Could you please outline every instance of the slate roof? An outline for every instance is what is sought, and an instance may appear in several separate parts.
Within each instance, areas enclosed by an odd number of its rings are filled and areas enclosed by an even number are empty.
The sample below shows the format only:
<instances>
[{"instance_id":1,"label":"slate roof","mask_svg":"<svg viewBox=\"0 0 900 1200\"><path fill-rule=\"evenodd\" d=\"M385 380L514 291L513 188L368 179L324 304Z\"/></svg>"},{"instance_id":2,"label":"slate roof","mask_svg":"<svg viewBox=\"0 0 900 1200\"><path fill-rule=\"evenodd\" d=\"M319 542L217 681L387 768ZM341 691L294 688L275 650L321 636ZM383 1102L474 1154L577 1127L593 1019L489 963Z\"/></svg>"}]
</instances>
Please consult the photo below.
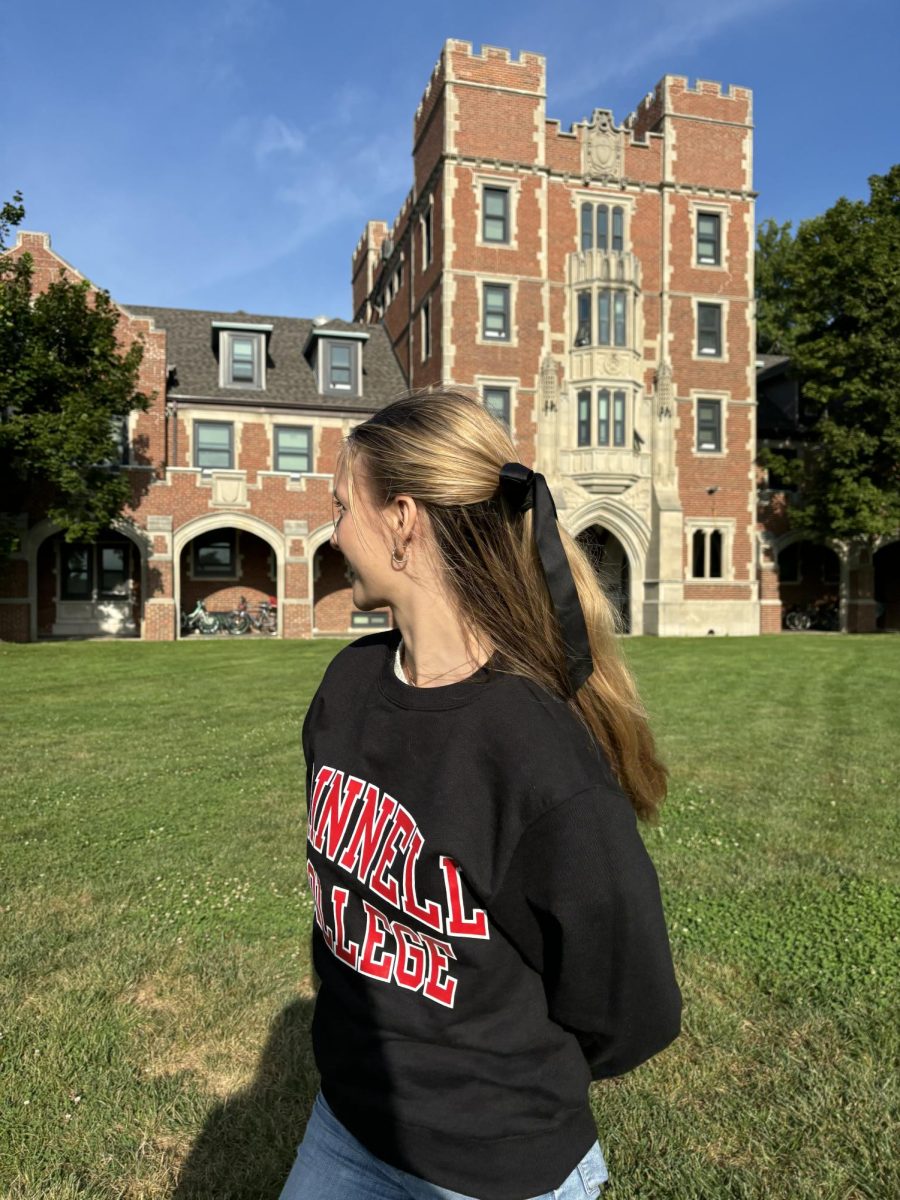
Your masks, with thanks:
<instances>
[{"instance_id":1,"label":"slate roof","mask_svg":"<svg viewBox=\"0 0 900 1200\"><path fill-rule=\"evenodd\" d=\"M324 334L331 330L370 334L362 349L362 398L356 398L319 394L315 372L303 352L313 325L312 319L230 312L218 312L123 304L123 308L132 315L153 318L156 327L167 332L167 365L175 367L177 385L170 386L166 395L260 404L271 406L285 405L344 411L368 411L382 407L406 390L407 383L382 325L362 325L334 319L319 327ZM269 324L274 328L267 338L266 389L219 388L219 371L212 321Z\"/></svg>"}]
</instances>

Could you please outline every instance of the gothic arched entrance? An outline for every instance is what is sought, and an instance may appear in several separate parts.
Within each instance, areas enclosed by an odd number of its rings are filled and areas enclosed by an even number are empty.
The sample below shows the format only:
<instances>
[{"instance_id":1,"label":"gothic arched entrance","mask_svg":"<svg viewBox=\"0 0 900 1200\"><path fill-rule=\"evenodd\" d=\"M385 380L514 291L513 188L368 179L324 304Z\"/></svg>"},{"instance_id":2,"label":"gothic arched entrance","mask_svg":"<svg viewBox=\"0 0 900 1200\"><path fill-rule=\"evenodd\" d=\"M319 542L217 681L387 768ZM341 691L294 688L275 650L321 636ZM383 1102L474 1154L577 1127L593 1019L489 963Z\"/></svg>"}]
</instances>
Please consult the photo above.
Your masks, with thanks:
<instances>
[{"instance_id":1,"label":"gothic arched entrance","mask_svg":"<svg viewBox=\"0 0 900 1200\"><path fill-rule=\"evenodd\" d=\"M593 524L579 533L576 539L589 556L602 587L619 615L622 632L629 633L631 629L631 575L628 556L623 545L610 530L598 524Z\"/></svg>"}]
</instances>

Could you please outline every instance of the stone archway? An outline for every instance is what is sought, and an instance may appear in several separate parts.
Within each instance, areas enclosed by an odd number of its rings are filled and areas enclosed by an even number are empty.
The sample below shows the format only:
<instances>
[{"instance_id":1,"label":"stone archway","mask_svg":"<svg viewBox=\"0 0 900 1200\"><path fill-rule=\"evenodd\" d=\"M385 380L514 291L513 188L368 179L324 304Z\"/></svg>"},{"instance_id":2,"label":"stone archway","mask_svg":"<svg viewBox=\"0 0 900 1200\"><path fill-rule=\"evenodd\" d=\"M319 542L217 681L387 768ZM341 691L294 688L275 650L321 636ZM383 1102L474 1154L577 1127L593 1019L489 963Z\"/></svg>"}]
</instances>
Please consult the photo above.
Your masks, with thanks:
<instances>
[{"instance_id":1,"label":"stone archway","mask_svg":"<svg viewBox=\"0 0 900 1200\"><path fill-rule=\"evenodd\" d=\"M185 523L174 532L172 540L174 609L173 616L176 622L182 607L183 595L193 598L203 591L203 582L207 583L220 599L216 602L226 609L234 608L240 594L245 594L252 605L255 596L275 595L277 604L278 636L283 634L283 607L285 560L284 535L262 519L226 510L205 515ZM213 572L204 579L200 576L182 581L185 555L189 556L192 543L221 531L232 533L239 531L248 535L243 555L237 539L234 546L236 570L230 571L227 578L219 577ZM253 543L264 543L273 554L274 580L269 575L269 565L261 563L259 547ZM179 636L179 627L176 623L175 636ZM193 573L188 565L189 576Z\"/></svg>"},{"instance_id":2,"label":"stone archway","mask_svg":"<svg viewBox=\"0 0 900 1200\"><path fill-rule=\"evenodd\" d=\"M839 546L813 541L799 532L790 532L772 542L772 551L782 615L794 606L802 608L822 602L837 602L843 610L846 603L846 555Z\"/></svg>"},{"instance_id":3,"label":"stone archway","mask_svg":"<svg viewBox=\"0 0 900 1200\"><path fill-rule=\"evenodd\" d=\"M578 541L595 544L600 536L605 533L604 545L609 546L611 557L606 558L608 576L611 569L616 578L601 577L603 584L619 604L620 611L627 610L626 631L634 635L642 635L644 626L644 583L647 557L651 535L647 524L636 511L615 497L603 496L592 499L565 519L565 526ZM596 528L601 534L587 533Z\"/></svg>"},{"instance_id":4,"label":"stone archway","mask_svg":"<svg viewBox=\"0 0 900 1200\"><path fill-rule=\"evenodd\" d=\"M619 616L623 633L631 632L631 601L630 566L627 552L619 539L608 529L597 523L581 531L575 538L588 554L600 583Z\"/></svg>"},{"instance_id":5,"label":"stone archway","mask_svg":"<svg viewBox=\"0 0 900 1200\"><path fill-rule=\"evenodd\" d=\"M146 532L121 518L110 522L107 550L114 551L116 545L132 545L135 554L126 561L125 578L130 586L119 596L103 596L103 556L98 560L96 556L104 546L104 535L82 545L91 549L91 592L77 600L61 599L58 577L48 586L45 552L48 543L62 532L59 526L47 518L38 523L24 535L22 550L28 564L29 638L33 643L40 635L40 612L42 604L47 614L45 626L53 631L48 636L103 636L143 637L148 591L148 563L150 547ZM58 564L54 561L51 570L56 571ZM67 612L60 611L63 604L67 606Z\"/></svg>"}]
</instances>

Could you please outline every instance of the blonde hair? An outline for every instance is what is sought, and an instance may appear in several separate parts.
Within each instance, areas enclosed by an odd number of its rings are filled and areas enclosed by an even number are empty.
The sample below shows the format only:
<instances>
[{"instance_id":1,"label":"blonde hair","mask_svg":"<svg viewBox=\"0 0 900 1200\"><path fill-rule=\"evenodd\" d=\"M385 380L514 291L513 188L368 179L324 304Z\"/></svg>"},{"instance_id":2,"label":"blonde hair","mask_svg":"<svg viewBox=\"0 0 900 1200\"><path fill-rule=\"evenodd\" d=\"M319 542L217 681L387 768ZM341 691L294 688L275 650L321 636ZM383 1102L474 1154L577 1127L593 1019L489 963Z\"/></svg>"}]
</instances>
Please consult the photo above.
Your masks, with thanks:
<instances>
[{"instance_id":1,"label":"blonde hair","mask_svg":"<svg viewBox=\"0 0 900 1200\"><path fill-rule=\"evenodd\" d=\"M574 696L570 695L565 648L532 533L533 510L514 516L498 490L501 466L517 459L517 451L504 426L476 399L460 391L435 390L404 395L352 430L341 447L340 461L346 468L351 511L353 506L353 466L359 461L373 504L384 507L399 493L411 495L427 512L438 557L466 635L476 640L486 634L494 648L496 668L525 676L566 701L574 715L597 740L639 819L656 826L667 789L668 769L658 756L647 715L615 636L621 629L617 612L603 590L586 550L558 524L559 532L573 576L588 630L594 669Z\"/></svg>"}]
</instances>

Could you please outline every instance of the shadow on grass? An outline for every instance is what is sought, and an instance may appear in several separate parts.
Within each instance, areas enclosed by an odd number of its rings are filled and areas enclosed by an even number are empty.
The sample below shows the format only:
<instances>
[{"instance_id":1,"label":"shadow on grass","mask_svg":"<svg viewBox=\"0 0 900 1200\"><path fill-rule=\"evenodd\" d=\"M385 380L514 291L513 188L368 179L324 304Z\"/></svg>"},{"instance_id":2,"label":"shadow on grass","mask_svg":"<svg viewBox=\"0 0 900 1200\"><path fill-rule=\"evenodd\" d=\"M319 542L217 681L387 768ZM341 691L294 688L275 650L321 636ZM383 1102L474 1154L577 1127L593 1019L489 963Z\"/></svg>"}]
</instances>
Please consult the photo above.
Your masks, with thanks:
<instances>
[{"instance_id":1,"label":"shadow on grass","mask_svg":"<svg viewBox=\"0 0 900 1200\"><path fill-rule=\"evenodd\" d=\"M310 1028L315 999L300 999L287 1006L275 1020L258 1065L256 1076L250 1087L225 1100L212 1111L185 1162L170 1200L276 1200L290 1171L305 1130L319 1082L310 1039Z\"/></svg>"}]
</instances>

